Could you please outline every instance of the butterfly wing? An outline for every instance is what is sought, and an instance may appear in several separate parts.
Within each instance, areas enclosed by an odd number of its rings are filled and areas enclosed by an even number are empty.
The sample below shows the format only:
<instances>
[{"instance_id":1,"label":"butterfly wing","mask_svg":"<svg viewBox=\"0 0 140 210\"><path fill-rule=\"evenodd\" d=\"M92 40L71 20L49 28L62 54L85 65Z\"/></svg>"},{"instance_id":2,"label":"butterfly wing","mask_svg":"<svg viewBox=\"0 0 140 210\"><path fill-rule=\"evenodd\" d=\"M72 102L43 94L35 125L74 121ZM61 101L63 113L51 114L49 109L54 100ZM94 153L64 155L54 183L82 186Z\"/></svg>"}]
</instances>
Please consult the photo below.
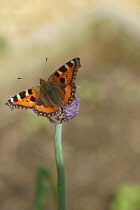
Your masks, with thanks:
<instances>
[{"instance_id":1,"label":"butterfly wing","mask_svg":"<svg viewBox=\"0 0 140 210\"><path fill-rule=\"evenodd\" d=\"M81 67L80 60L80 58L75 58L71 60L62 66L57 70L49 77L48 81L50 81L56 84L57 82L59 85L63 85L66 86L67 85L75 82L77 72L79 67Z\"/></svg>"},{"instance_id":2,"label":"butterfly wing","mask_svg":"<svg viewBox=\"0 0 140 210\"><path fill-rule=\"evenodd\" d=\"M48 98L48 101L46 97L45 101L44 103L40 96L41 95L40 90L40 86L39 86L37 87L23 91L9 99L6 103L6 105L10 106L12 109L17 108L28 109L32 109L37 115L42 116L48 117L52 116L56 116L60 111L58 107L54 107L54 106Z\"/></svg>"},{"instance_id":3,"label":"butterfly wing","mask_svg":"<svg viewBox=\"0 0 140 210\"><path fill-rule=\"evenodd\" d=\"M69 104L74 100L75 96L76 89L75 82L78 69L79 68L81 67L80 60L80 58L74 58L62 66L49 77L48 81L52 83L55 87L56 91L55 91L57 95L58 95L61 100L61 104L64 106L68 105Z\"/></svg>"},{"instance_id":4,"label":"butterfly wing","mask_svg":"<svg viewBox=\"0 0 140 210\"><path fill-rule=\"evenodd\" d=\"M12 109L21 107L22 108L29 109L27 108L32 109L35 105L37 96L37 92L35 88L34 89L30 89L23 91L16 95L10 98L6 103L6 105L10 106Z\"/></svg>"}]
</instances>

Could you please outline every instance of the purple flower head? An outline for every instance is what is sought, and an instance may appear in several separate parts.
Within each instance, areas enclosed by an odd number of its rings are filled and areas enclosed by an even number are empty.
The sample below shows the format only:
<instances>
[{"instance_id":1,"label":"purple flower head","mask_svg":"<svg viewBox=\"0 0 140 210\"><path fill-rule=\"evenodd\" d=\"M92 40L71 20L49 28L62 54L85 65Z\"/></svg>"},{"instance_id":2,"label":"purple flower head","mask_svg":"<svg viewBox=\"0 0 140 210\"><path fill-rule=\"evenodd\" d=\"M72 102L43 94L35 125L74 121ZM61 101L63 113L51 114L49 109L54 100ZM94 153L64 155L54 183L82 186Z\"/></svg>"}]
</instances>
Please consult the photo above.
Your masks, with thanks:
<instances>
[{"instance_id":1,"label":"purple flower head","mask_svg":"<svg viewBox=\"0 0 140 210\"><path fill-rule=\"evenodd\" d=\"M49 118L50 122L54 124L58 124L62 123L62 121L66 122L68 121L74 117L78 114L78 110L80 102L80 99L76 96L73 102L69 105L62 109L62 111L60 115L59 116L51 117Z\"/></svg>"},{"instance_id":2,"label":"purple flower head","mask_svg":"<svg viewBox=\"0 0 140 210\"><path fill-rule=\"evenodd\" d=\"M63 111L62 116L62 118L64 121L65 122L69 121L71 119L78 114L78 110L80 102L80 100L77 96L70 106L66 107Z\"/></svg>"}]
</instances>

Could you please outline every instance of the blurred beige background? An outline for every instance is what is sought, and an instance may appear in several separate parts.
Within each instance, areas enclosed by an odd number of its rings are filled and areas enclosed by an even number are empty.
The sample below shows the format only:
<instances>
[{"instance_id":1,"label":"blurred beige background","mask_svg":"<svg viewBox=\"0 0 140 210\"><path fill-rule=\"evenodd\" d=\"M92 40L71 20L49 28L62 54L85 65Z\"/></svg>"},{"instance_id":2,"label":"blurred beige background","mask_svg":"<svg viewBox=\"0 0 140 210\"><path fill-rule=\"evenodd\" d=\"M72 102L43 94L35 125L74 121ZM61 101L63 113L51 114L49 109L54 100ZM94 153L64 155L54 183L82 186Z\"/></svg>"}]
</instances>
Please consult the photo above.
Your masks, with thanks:
<instances>
[{"instance_id":1,"label":"blurred beige background","mask_svg":"<svg viewBox=\"0 0 140 210\"><path fill-rule=\"evenodd\" d=\"M66 170L67 202L68 209L75 210L106 210L110 209L110 201L115 191L120 185L125 183L140 184L140 131L139 127L140 123L140 29L140 2L135 0L108 1L106 0L71 1L67 0L53 1L38 0L30 1L24 1L6 0L0 2L0 91L1 97L0 108L0 210L29 210L33 209L36 174L38 165L42 165L50 169L55 177L56 172L53 148L53 139L54 125L51 125L46 119L36 117L36 115L29 111L17 110L12 111L4 104L8 99L23 90L39 84L39 78L42 77L47 80L51 73L66 62L75 57L80 57L82 66L79 70L77 77L77 84L83 88L77 91L81 99L79 115L63 126L63 146ZM45 209L53 209L51 195ZM48 58L45 74L42 76L46 57ZM16 80L21 76L24 80Z\"/></svg>"}]
</instances>

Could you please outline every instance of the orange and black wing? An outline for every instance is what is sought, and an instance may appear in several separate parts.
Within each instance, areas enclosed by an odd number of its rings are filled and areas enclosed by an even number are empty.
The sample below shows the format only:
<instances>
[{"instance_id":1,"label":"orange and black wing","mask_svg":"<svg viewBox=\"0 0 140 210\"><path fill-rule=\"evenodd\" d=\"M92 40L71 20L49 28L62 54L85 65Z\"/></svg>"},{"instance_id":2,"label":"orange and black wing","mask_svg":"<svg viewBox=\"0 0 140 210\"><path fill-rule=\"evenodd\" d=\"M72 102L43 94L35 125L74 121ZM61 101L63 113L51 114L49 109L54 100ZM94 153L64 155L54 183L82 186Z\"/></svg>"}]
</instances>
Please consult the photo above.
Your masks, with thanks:
<instances>
[{"instance_id":1,"label":"orange and black wing","mask_svg":"<svg viewBox=\"0 0 140 210\"><path fill-rule=\"evenodd\" d=\"M60 92L61 93L60 96L62 101L62 105L65 106L69 105L75 99L76 89L75 83L76 77L78 70L81 66L80 62L80 58L74 58L62 66L56 71L52 74L48 80L49 81L53 83L53 84L57 86L58 94L58 96Z\"/></svg>"},{"instance_id":2,"label":"orange and black wing","mask_svg":"<svg viewBox=\"0 0 140 210\"><path fill-rule=\"evenodd\" d=\"M18 94L17 94L9 99L6 103L6 105L7 105L12 108L12 109L21 107L22 108L29 109L33 109L33 107L34 107L36 103L37 93L35 89L29 89L24 91L23 91Z\"/></svg>"},{"instance_id":3,"label":"orange and black wing","mask_svg":"<svg viewBox=\"0 0 140 210\"><path fill-rule=\"evenodd\" d=\"M62 66L56 71L52 74L48 80L54 83L58 83L57 84L66 86L67 85L75 82L77 72L79 67L81 67L80 60L80 58L75 58L71 60Z\"/></svg>"},{"instance_id":4,"label":"orange and black wing","mask_svg":"<svg viewBox=\"0 0 140 210\"><path fill-rule=\"evenodd\" d=\"M52 101L47 100L43 101L40 97L40 87L35 87L37 88L30 89L23 91L11 98L6 102L6 106L7 105L12 109L17 108L28 109L32 109L38 116L42 116L46 117L55 116L60 112L59 108L54 106L51 102Z\"/></svg>"}]
</instances>

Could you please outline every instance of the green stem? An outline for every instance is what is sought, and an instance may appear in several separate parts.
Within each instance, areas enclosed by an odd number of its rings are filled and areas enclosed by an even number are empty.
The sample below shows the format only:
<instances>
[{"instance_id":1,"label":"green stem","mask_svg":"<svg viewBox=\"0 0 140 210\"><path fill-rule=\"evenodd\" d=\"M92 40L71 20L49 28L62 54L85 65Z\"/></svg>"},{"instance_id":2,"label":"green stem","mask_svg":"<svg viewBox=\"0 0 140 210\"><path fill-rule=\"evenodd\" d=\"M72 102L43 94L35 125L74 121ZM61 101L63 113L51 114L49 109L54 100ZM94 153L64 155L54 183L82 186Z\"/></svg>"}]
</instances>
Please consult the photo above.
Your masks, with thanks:
<instances>
[{"instance_id":1,"label":"green stem","mask_svg":"<svg viewBox=\"0 0 140 210\"><path fill-rule=\"evenodd\" d=\"M57 124L55 127L54 145L55 156L56 160L57 172L57 185L58 201L58 210L66 210L66 204L65 187L65 177L64 164L63 159L62 146L61 142L62 136L62 124Z\"/></svg>"}]
</instances>

